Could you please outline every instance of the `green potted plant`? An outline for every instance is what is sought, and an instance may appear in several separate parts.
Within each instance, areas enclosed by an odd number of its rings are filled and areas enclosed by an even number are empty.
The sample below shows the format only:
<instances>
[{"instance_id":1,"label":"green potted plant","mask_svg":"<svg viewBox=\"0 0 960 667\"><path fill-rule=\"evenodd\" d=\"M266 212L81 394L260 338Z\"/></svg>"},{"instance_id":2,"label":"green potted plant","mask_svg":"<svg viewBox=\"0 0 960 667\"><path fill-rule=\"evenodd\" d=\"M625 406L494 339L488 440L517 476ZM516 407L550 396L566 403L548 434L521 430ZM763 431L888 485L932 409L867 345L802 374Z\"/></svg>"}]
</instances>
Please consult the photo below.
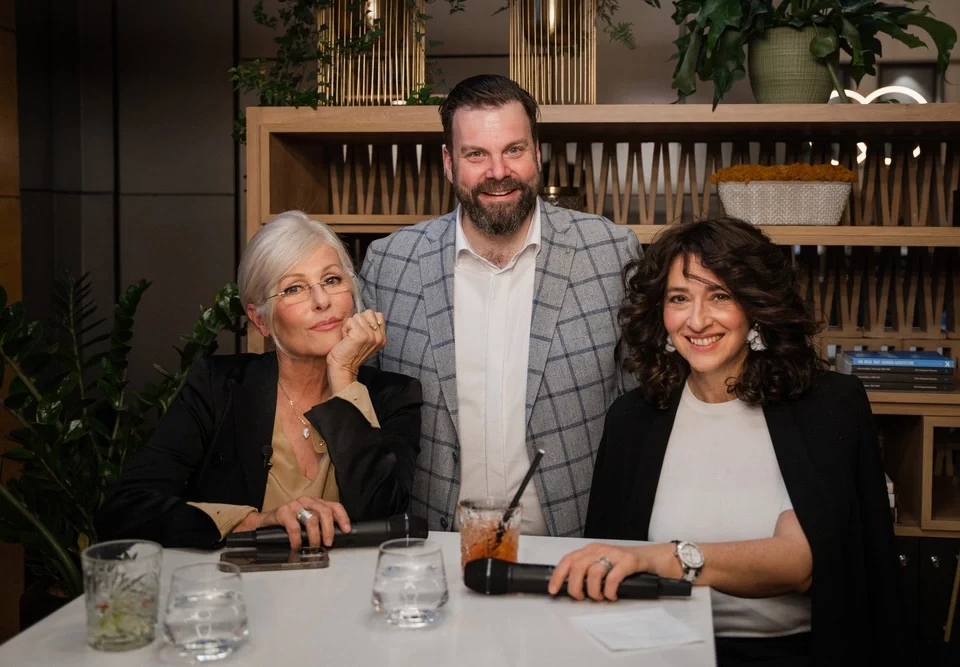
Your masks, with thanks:
<instances>
[{"instance_id":1,"label":"green potted plant","mask_svg":"<svg viewBox=\"0 0 960 667\"><path fill-rule=\"evenodd\" d=\"M832 88L847 102L838 74L840 51L850 55L850 73L858 85L864 74L876 74L875 65L883 50L877 34L883 33L913 48L927 45L909 30L915 27L927 33L937 49L937 73L944 74L957 37L956 29L932 16L925 0L905 0L906 5L895 5L874 0L671 0L674 7L672 18L676 24L686 28L685 34L675 41L677 48L673 85L681 99L696 91L696 79L714 83L714 109L736 81L744 78L749 47L751 81L758 101L798 102L803 101L827 102ZM660 0L644 0L647 4L660 8ZM795 94L801 90L810 94L798 99Z\"/></svg>"},{"instance_id":2,"label":"green potted plant","mask_svg":"<svg viewBox=\"0 0 960 667\"><path fill-rule=\"evenodd\" d=\"M97 540L93 519L111 485L116 481L127 456L148 439L155 425L182 386L194 360L217 349L216 335L225 330L243 334L242 309L235 284L218 290L212 308L206 309L179 351L179 366L171 373L155 365L163 379L140 392L131 391L126 378L136 309L150 282L142 280L130 285L116 303L111 330L100 333L104 320L95 320L96 307L90 303L91 285L86 275L77 280L67 275L56 282L54 296L56 318L46 328L42 322L25 322L22 303L6 304L6 293L0 286L0 385L6 373L10 380L7 395L0 398L0 405L20 425L5 435L16 445L3 453L1 458L21 464L19 474L0 484L0 539L25 546L28 568L46 588L57 591L64 601L82 594L83 586L79 562L79 552ZM91 350L100 344L106 350L92 355Z\"/></svg>"}]
</instances>

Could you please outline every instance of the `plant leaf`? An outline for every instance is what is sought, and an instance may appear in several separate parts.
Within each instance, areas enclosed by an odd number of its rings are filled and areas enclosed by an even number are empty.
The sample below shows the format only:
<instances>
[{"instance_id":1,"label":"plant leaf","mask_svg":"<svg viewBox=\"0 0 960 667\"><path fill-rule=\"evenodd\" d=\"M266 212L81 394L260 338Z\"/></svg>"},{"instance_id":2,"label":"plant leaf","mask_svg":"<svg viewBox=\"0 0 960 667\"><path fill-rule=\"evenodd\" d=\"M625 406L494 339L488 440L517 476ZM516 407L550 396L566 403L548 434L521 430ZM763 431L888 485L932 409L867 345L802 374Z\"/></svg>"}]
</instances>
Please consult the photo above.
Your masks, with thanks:
<instances>
[{"instance_id":1,"label":"plant leaf","mask_svg":"<svg viewBox=\"0 0 960 667\"><path fill-rule=\"evenodd\" d=\"M56 423L62 409L62 401L58 398L49 396L45 396L40 402L37 408L37 419L40 424L49 425Z\"/></svg>"},{"instance_id":2,"label":"plant leaf","mask_svg":"<svg viewBox=\"0 0 960 667\"><path fill-rule=\"evenodd\" d=\"M696 78L697 67L703 36L703 32L698 30L690 34L687 48L678 65L673 80L673 87L677 89L681 97L693 94L696 89Z\"/></svg>"},{"instance_id":3,"label":"plant leaf","mask_svg":"<svg viewBox=\"0 0 960 667\"><path fill-rule=\"evenodd\" d=\"M909 12L899 16L898 25L914 25L926 31L933 40L937 49L937 74L943 74L949 64L950 55L957 41L957 32L953 27L930 16L927 7L922 10Z\"/></svg>"},{"instance_id":4,"label":"plant leaf","mask_svg":"<svg viewBox=\"0 0 960 667\"><path fill-rule=\"evenodd\" d=\"M14 461L29 461L34 460L37 458L35 453L28 449L21 447L6 450L0 454L4 458Z\"/></svg>"},{"instance_id":5,"label":"plant leaf","mask_svg":"<svg viewBox=\"0 0 960 667\"><path fill-rule=\"evenodd\" d=\"M820 34L811 41L810 47L810 51L816 58L826 58L837 52L839 48L839 39L836 31L832 28L820 29Z\"/></svg>"}]
</instances>

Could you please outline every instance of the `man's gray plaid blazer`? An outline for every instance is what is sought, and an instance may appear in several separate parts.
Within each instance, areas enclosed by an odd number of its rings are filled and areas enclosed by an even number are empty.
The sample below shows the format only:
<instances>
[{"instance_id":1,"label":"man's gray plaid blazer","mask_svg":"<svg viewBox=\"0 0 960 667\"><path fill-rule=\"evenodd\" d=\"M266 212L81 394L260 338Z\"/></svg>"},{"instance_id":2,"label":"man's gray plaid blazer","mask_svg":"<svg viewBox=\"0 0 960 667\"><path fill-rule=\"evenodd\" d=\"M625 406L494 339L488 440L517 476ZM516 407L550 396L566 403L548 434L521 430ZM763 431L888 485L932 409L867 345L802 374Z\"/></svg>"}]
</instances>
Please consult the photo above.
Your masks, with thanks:
<instances>
[{"instance_id":1,"label":"man's gray plaid blazer","mask_svg":"<svg viewBox=\"0 0 960 667\"><path fill-rule=\"evenodd\" d=\"M537 257L526 392L526 444L530 453L541 447L546 453L534 479L548 528L554 536L580 536L584 525L596 452L602 435L605 412L614 399L634 383L622 375L617 353L619 334L617 314L623 295L622 266L639 255L639 244L634 233L603 218L541 203L541 247ZM421 454L417 460L410 511L427 518L431 531L452 528L460 489L460 459L453 309L456 211L399 231L369 245L361 276L364 305L384 313L388 342L379 355L380 368L418 378L423 386Z\"/></svg>"}]
</instances>

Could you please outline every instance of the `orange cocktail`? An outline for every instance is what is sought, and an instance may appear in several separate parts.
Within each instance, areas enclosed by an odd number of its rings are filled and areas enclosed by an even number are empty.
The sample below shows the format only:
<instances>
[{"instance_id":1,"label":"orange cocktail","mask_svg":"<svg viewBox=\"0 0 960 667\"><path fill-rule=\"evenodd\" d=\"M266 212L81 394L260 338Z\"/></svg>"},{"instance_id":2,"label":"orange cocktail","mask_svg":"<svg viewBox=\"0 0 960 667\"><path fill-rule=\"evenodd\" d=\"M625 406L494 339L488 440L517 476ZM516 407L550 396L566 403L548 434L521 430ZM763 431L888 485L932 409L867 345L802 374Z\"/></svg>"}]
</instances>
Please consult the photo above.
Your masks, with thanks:
<instances>
[{"instance_id":1,"label":"orange cocktail","mask_svg":"<svg viewBox=\"0 0 960 667\"><path fill-rule=\"evenodd\" d=\"M474 500L462 500L458 506L458 519L461 538L461 564L462 568L471 560L486 558L494 558L517 563L521 518L521 506L514 507L508 512L508 501L503 498L483 498Z\"/></svg>"}]
</instances>

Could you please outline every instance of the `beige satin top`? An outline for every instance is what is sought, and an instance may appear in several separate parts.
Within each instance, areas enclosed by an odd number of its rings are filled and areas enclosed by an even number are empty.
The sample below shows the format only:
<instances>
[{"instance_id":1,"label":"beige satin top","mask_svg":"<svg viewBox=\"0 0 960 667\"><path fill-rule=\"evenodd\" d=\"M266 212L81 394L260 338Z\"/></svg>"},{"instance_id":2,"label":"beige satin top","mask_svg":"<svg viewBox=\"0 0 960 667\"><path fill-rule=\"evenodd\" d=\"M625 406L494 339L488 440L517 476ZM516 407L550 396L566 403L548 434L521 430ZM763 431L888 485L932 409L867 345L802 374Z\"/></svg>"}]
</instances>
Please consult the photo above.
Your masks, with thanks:
<instances>
[{"instance_id":1,"label":"beige satin top","mask_svg":"<svg viewBox=\"0 0 960 667\"><path fill-rule=\"evenodd\" d=\"M281 420L275 417L272 439L273 452L264 495L262 512L268 512L301 496L308 496L334 502L340 500L334 469L322 437L314 428L310 429L314 451L321 455L316 476L312 481L304 475L296 459L292 445L283 430ZM258 510L254 507L215 503L187 502L205 512L215 522L220 532L221 540L251 513ZM374 428L379 428L379 422L375 413L366 387L357 381L333 395L354 405Z\"/></svg>"}]
</instances>

